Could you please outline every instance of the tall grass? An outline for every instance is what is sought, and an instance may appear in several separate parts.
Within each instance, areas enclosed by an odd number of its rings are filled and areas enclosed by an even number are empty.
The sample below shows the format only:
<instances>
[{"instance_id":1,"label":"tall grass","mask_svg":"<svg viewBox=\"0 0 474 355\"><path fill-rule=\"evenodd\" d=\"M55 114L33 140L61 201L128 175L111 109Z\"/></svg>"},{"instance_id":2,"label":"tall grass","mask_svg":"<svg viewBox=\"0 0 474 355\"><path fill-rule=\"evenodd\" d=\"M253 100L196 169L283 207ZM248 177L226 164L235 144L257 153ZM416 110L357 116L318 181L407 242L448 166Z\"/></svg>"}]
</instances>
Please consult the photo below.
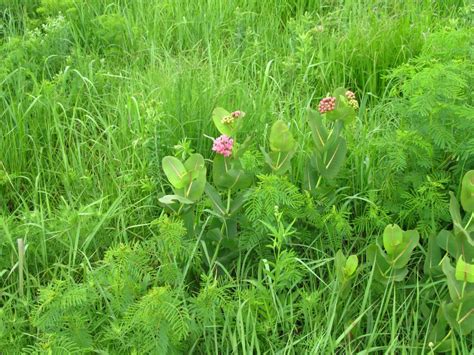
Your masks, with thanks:
<instances>
[{"instance_id":1,"label":"tall grass","mask_svg":"<svg viewBox=\"0 0 474 355\"><path fill-rule=\"evenodd\" d=\"M160 215L155 192L166 189L159 169L161 158L186 137L195 151L210 153L211 141L202 135L217 135L209 120L213 107L222 106L247 112L245 131L263 144L269 125L277 118L284 118L302 138L302 146L309 138L304 116L307 106L316 107L318 100L339 85L354 89L360 98L360 136L350 137L358 152L351 162L351 188L347 195L348 204L358 200L357 194L368 193L376 188L363 157L375 158L364 141L391 126L374 111L367 111L387 98L388 72L419 54L427 36L438 29L456 25L466 8L462 1L333 1L278 1L238 0L177 1L173 0L41 1L0 0L0 45L0 177L1 299L5 305L22 301L26 310L36 298L38 288L57 278L79 280L114 244L144 241L155 236L152 221ZM365 352L398 353L420 351L418 336L426 325L419 323L420 302L430 285L420 282L414 288L397 289L391 284L380 299L371 299L372 273L361 279L350 299L345 304L318 278L319 272L330 273L330 257L317 246L305 246L309 249L300 258L301 268L309 274L307 305L294 306L291 289L283 296L272 289L271 280L262 276L258 281L269 290L262 302L273 301L266 316L275 318L274 336L285 339L284 347L263 342L257 332L259 318L243 299L236 302L236 314L223 322L223 329L207 328L190 351L213 353L327 353L342 349L349 354L352 325L344 324L335 315L355 312L354 323L367 318L367 326L359 341ZM228 288L244 292L256 269L242 254L234 271L222 276ZM17 271L20 267L16 239L24 238L26 247L24 298L19 298ZM301 335L298 319L303 311L313 316ZM301 158L295 163L297 175L304 169L305 160ZM461 339L457 351L468 353L466 340ZM34 343L35 331L30 328L29 342ZM217 262L209 254L208 264ZM334 340L333 333L344 334ZM213 277L212 265L208 277Z\"/></svg>"}]
</instances>

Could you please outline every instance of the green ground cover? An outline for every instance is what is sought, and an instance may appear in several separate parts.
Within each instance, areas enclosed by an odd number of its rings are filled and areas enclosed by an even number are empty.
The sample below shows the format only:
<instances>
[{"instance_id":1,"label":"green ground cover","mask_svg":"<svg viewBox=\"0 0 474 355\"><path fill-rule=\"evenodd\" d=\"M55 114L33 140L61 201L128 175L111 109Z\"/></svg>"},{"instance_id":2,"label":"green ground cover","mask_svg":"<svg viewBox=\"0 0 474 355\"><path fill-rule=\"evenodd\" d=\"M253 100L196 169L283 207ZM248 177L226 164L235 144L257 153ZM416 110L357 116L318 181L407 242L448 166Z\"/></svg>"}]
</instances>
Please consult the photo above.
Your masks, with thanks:
<instances>
[{"instance_id":1,"label":"green ground cover","mask_svg":"<svg viewBox=\"0 0 474 355\"><path fill-rule=\"evenodd\" d=\"M467 1L299 0L0 0L0 353L201 354L447 353L472 353L474 334L474 207L473 6Z\"/></svg>"}]
</instances>

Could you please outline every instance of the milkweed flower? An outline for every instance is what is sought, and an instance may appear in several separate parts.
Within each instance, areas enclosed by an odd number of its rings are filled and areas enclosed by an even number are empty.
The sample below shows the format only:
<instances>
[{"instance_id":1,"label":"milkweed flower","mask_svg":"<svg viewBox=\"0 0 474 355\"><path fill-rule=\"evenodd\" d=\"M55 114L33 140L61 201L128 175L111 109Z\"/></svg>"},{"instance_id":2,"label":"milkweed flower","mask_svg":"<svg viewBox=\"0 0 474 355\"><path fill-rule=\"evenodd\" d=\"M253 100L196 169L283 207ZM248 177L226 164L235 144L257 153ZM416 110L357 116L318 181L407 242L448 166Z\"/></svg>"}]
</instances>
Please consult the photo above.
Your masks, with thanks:
<instances>
[{"instance_id":1,"label":"milkweed flower","mask_svg":"<svg viewBox=\"0 0 474 355\"><path fill-rule=\"evenodd\" d=\"M225 124L229 124L233 123L235 119L242 118L246 115L245 114L243 111L237 110L238 111L234 111L228 116L223 117L221 121Z\"/></svg>"},{"instance_id":2,"label":"milkweed flower","mask_svg":"<svg viewBox=\"0 0 474 355\"><path fill-rule=\"evenodd\" d=\"M347 99L351 100L355 100L356 98L355 93L349 90L347 90L345 94L345 95L347 98Z\"/></svg>"},{"instance_id":3,"label":"milkweed flower","mask_svg":"<svg viewBox=\"0 0 474 355\"><path fill-rule=\"evenodd\" d=\"M322 99L319 104L319 112L322 114L331 111L335 109L336 102L336 98L334 97L329 97Z\"/></svg>"},{"instance_id":4,"label":"milkweed flower","mask_svg":"<svg viewBox=\"0 0 474 355\"><path fill-rule=\"evenodd\" d=\"M358 109L359 107L359 105L354 92L353 92L349 90L347 91L346 91L345 95L348 100L348 104L355 109Z\"/></svg>"},{"instance_id":5,"label":"milkweed flower","mask_svg":"<svg viewBox=\"0 0 474 355\"><path fill-rule=\"evenodd\" d=\"M234 110L231 114L232 117L236 118L240 118L244 116L245 114L245 113L239 110L235 111Z\"/></svg>"},{"instance_id":6,"label":"milkweed flower","mask_svg":"<svg viewBox=\"0 0 474 355\"><path fill-rule=\"evenodd\" d=\"M224 157L228 157L231 155L234 142L234 140L226 135L221 135L221 136L215 139L213 145L212 150L217 153L223 155Z\"/></svg>"}]
</instances>

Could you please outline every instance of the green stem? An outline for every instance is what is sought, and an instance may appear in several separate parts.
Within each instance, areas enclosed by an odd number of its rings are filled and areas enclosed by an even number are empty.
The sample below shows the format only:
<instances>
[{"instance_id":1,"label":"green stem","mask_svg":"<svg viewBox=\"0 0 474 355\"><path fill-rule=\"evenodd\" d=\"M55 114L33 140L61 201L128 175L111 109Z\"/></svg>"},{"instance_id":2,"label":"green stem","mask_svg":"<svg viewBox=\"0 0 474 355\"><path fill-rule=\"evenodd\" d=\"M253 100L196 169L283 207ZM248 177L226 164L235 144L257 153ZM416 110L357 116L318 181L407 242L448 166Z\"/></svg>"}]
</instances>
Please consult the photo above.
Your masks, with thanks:
<instances>
[{"instance_id":1,"label":"green stem","mask_svg":"<svg viewBox=\"0 0 474 355\"><path fill-rule=\"evenodd\" d=\"M231 194L231 190L229 187L227 197L227 204L226 213L229 214L230 210Z\"/></svg>"},{"instance_id":2,"label":"green stem","mask_svg":"<svg viewBox=\"0 0 474 355\"><path fill-rule=\"evenodd\" d=\"M321 182L322 178L321 174L318 178L317 184L316 184L315 188L316 190L319 186Z\"/></svg>"}]
</instances>

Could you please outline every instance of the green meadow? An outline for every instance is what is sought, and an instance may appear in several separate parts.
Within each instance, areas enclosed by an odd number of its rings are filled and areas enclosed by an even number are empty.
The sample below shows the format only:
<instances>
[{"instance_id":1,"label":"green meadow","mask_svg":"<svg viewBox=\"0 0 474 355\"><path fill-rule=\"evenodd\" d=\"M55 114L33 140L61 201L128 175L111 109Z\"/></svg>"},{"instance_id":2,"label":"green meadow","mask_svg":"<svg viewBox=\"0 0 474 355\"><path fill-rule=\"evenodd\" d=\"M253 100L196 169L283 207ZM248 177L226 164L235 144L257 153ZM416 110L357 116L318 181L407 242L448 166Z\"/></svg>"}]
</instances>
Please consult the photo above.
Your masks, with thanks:
<instances>
[{"instance_id":1,"label":"green meadow","mask_svg":"<svg viewBox=\"0 0 474 355\"><path fill-rule=\"evenodd\" d=\"M0 354L472 354L474 337L474 7L469 1L385 0L0 0Z\"/></svg>"}]
</instances>

